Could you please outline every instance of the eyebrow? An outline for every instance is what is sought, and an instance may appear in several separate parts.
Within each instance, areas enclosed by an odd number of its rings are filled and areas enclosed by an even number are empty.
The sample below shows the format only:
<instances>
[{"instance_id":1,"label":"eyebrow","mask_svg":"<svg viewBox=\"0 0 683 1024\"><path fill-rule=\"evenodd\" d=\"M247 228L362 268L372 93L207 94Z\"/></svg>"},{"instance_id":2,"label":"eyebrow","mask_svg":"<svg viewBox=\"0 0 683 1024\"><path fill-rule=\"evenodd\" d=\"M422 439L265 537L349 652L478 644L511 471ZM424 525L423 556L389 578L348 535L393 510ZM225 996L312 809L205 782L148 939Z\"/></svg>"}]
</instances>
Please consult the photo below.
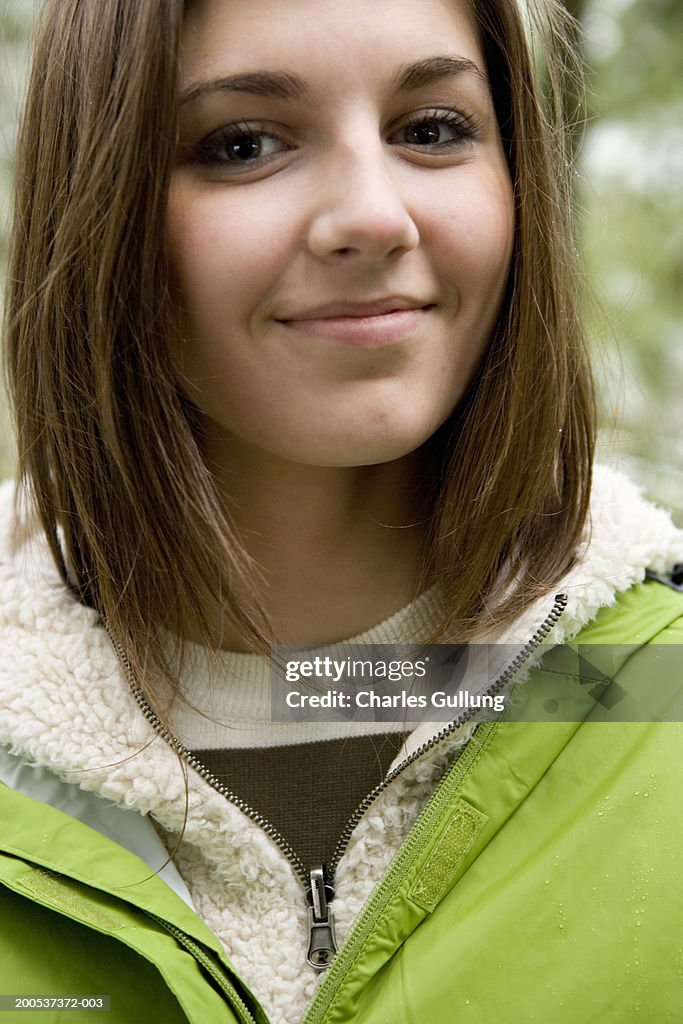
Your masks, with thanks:
<instances>
[{"instance_id":1,"label":"eyebrow","mask_svg":"<svg viewBox=\"0 0 683 1024\"><path fill-rule=\"evenodd\" d=\"M413 91L430 85L444 78L452 77L464 74L473 74L489 89L489 82L487 77L477 64L468 58L448 56L444 55L432 57L400 68L395 77L395 84L398 92Z\"/></svg>"},{"instance_id":2,"label":"eyebrow","mask_svg":"<svg viewBox=\"0 0 683 1024\"><path fill-rule=\"evenodd\" d=\"M212 80L192 84L180 93L180 105L188 103L203 95L218 92L241 92L259 96L289 100L303 99L309 91L303 80L294 75L284 72L250 72L227 76Z\"/></svg>"},{"instance_id":3,"label":"eyebrow","mask_svg":"<svg viewBox=\"0 0 683 1024\"><path fill-rule=\"evenodd\" d=\"M310 91L304 80L295 75L285 72L262 72L258 71L225 76L215 79L193 83L181 91L179 102L183 105L205 95L217 92L238 92L290 101L304 99ZM474 74L489 88L487 77L474 62L464 57L437 56L400 67L393 79L397 92L415 91L445 78L467 73Z\"/></svg>"}]
</instances>

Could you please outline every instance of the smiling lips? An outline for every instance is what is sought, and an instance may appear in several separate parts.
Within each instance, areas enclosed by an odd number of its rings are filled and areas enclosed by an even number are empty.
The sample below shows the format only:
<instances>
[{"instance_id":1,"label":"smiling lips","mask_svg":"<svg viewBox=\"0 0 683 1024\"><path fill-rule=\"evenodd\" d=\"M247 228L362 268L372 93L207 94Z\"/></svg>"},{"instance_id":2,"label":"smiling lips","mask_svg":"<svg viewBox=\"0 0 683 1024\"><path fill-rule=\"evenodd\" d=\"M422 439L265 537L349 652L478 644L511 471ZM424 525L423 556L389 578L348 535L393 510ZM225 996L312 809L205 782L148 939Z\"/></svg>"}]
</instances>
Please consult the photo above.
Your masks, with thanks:
<instances>
[{"instance_id":1,"label":"smiling lips","mask_svg":"<svg viewBox=\"0 0 683 1024\"><path fill-rule=\"evenodd\" d=\"M379 347L397 343L409 337L421 324L433 306L416 300L397 297L389 297L373 303L351 303L345 302L330 304L278 321L287 327L307 336L347 346L366 347Z\"/></svg>"}]
</instances>

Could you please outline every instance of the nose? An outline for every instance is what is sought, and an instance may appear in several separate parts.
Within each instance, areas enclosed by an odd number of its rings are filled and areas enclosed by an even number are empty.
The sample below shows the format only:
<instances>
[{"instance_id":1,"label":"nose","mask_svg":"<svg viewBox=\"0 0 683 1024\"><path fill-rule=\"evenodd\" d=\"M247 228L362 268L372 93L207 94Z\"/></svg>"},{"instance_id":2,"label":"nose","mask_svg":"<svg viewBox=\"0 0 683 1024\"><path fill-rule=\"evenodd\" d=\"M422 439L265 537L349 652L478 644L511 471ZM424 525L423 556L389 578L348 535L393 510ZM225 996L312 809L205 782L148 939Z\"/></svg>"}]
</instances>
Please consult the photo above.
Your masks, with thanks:
<instances>
[{"instance_id":1,"label":"nose","mask_svg":"<svg viewBox=\"0 0 683 1024\"><path fill-rule=\"evenodd\" d=\"M390 171L387 156L379 139L376 146L362 151L357 147L342 147L329 158L323 173L308 231L308 247L312 254L325 261L367 260L374 261L397 257L417 247L420 239L416 223Z\"/></svg>"}]
</instances>

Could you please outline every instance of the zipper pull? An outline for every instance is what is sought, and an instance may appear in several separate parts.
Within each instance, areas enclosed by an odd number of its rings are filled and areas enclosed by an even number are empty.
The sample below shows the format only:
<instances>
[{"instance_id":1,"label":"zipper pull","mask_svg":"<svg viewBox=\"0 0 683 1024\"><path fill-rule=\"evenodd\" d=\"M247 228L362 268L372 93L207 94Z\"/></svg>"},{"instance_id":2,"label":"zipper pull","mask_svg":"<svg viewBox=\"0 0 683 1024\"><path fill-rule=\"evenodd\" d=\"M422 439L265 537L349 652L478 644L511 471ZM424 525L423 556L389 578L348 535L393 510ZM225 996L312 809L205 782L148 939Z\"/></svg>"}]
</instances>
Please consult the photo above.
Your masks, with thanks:
<instances>
[{"instance_id":1,"label":"zipper pull","mask_svg":"<svg viewBox=\"0 0 683 1024\"><path fill-rule=\"evenodd\" d=\"M326 870L324 864L310 870L311 887L307 895L310 905L308 909L309 927L309 943L307 961L316 971L321 972L328 968L337 950L332 909L330 904L334 896L334 889L326 880Z\"/></svg>"}]
</instances>

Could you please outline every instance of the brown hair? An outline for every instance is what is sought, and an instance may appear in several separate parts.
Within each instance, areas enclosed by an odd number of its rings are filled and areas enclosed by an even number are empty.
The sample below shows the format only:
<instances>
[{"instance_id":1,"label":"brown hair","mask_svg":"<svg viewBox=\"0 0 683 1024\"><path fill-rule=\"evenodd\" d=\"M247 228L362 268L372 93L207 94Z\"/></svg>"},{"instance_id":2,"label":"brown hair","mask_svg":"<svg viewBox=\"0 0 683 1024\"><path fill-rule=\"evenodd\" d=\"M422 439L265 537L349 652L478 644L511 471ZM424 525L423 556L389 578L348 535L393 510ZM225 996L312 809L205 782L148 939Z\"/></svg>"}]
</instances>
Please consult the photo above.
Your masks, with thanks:
<instances>
[{"instance_id":1,"label":"brown hair","mask_svg":"<svg viewBox=\"0 0 683 1024\"><path fill-rule=\"evenodd\" d=\"M14 226L6 305L6 364L18 430L20 471L61 573L78 598L100 612L139 676L156 669L167 673L159 626L180 635L189 629L212 644L206 609L223 606L250 646L263 650L269 628L255 598L253 566L217 495L199 448L196 412L180 391L169 356L170 308L164 240L165 211L176 130L175 84L183 0L49 0L40 29L17 156ZM577 308L571 209L571 155L563 118L562 88L572 56L568 23L556 0L538 0L553 29L542 41L544 63L539 66L529 45L530 0L470 0L484 43L501 129L508 151L517 205L516 242L508 294L484 362L456 413L429 444L438 471L426 564L445 589L451 626L466 640L493 623L506 623L532 600L554 587L570 563L586 520L593 444L593 402Z\"/></svg>"}]
</instances>

